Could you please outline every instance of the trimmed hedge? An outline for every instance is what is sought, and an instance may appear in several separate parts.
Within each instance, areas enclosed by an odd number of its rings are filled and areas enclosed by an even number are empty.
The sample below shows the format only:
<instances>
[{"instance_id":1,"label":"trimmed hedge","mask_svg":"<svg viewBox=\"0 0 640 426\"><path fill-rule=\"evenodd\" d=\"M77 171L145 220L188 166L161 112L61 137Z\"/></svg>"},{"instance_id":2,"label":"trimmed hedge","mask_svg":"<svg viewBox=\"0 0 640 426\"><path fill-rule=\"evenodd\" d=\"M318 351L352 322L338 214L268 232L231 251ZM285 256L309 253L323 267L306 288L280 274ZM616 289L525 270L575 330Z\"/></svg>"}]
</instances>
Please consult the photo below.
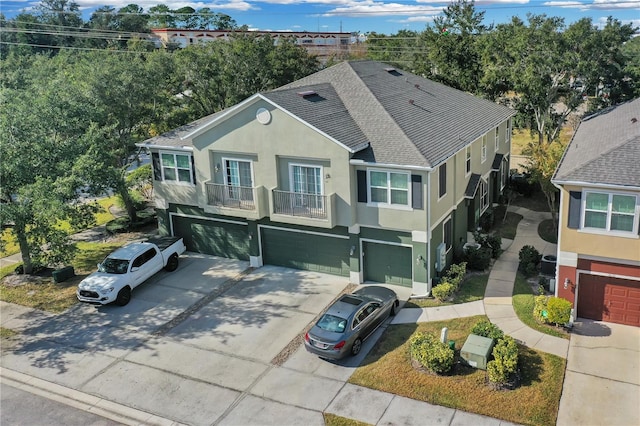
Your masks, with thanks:
<instances>
[{"instance_id":1,"label":"trimmed hedge","mask_svg":"<svg viewBox=\"0 0 640 426\"><path fill-rule=\"evenodd\" d=\"M428 333L418 332L411 337L410 344L410 353L411 357L420 363L424 367L430 371L439 374L447 373L451 370L454 364L454 350L449 347L446 343L441 342L434 336Z\"/></svg>"},{"instance_id":2,"label":"trimmed hedge","mask_svg":"<svg viewBox=\"0 0 640 426\"><path fill-rule=\"evenodd\" d=\"M535 275L538 270L538 265L543 257L536 248L530 245L526 245L519 251L519 262L520 260L519 268L525 276L529 277Z\"/></svg>"},{"instance_id":3,"label":"trimmed hedge","mask_svg":"<svg viewBox=\"0 0 640 426\"><path fill-rule=\"evenodd\" d=\"M495 346L492 353L494 358L493 360L487 363L487 369L489 381L495 384L502 385L509 383L513 374L517 373L518 361L518 346L513 338L505 335L498 342Z\"/></svg>"},{"instance_id":4,"label":"trimmed hedge","mask_svg":"<svg viewBox=\"0 0 640 426\"><path fill-rule=\"evenodd\" d=\"M434 297L440 301L445 301L451 297L456 290L456 287L451 283L447 281L444 281L432 288L432 293L433 297Z\"/></svg>"},{"instance_id":5,"label":"trimmed hedge","mask_svg":"<svg viewBox=\"0 0 640 426\"><path fill-rule=\"evenodd\" d=\"M487 320L484 319L477 322L472 329L470 333L480 336L490 338L497 340L501 339L504 335L504 332L496 325Z\"/></svg>"}]
</instances>

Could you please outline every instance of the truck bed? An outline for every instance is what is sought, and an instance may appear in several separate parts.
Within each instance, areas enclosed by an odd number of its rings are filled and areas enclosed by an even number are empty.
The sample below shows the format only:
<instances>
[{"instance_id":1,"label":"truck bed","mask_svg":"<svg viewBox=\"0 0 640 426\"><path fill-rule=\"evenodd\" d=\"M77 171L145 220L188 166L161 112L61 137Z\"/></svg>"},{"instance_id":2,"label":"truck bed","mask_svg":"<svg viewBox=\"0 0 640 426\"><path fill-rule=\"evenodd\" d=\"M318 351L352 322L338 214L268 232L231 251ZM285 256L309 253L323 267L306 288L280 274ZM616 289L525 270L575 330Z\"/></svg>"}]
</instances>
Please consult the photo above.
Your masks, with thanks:
<instances>
[{"instance_id":1,"label":"truck bed","mask_svg":"<svg viewBox=\"0 0 640 426\"><path fill-rule=\"evenodd\" d=\"M180 237L167 236L163 237L158 237L149 239L148 242L155 244L161 252L162 252L176 242L182 238Z\"/></svg>"}]
</instances>

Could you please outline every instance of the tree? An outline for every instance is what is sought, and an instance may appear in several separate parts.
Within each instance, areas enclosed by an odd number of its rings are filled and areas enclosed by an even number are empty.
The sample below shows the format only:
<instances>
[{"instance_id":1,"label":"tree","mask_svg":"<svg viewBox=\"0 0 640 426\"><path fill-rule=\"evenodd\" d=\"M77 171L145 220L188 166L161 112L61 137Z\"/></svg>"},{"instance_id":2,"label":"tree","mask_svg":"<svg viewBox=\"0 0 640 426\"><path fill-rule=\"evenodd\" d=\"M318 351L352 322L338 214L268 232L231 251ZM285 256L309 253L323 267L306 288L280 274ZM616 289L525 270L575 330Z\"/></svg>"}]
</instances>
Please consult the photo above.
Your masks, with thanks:
<instances>
[{"instance_id":1,"label":"tree","mask_svg":"<svg viewBox=\"0 0 640 426\"><path fill-rule=\"evenodd\" d=\"M475 10L475 0L454 0L444 11L444 16L439 16L434 19L433 24L428 26L421 36L420 44L428 53L416 57L413 66L416 72L454 88L476 94L482 94L480 82L483 72L481 50L484 35L492 29L482 24L485 12Z\"/></svg>"},{"instance_id":2,"label":"tree","mask_svg":"<svg viewBox=\"0 0 640 426\"><path fill-rule=\"evenodd\" d=\"M0 180L2 184L0 218L3 224L12 224L11 231L18 242L26 273L31 273L35 267L69 261L72 247L65 232L57 226L59 220L70 219L74 223L90 221L92 216L86 214L92 206L75 203L79 182L71 173L74 161L86 148L82 135L88 124L88 107L74 83L65 72L71 65L67 54L61 54L52 59L42 56L33 61L33 67L22 71L25 75L22 88L3 87L0 91L0 150L2 157L0 164Z\"/></svg>"},{"instance_id":3,"label":"tree","mask_svg":"<svg viewBox=\"0 0 640 426\"><path fill-rule=\"evenodd\" d=\"M394 35L389 36L372 32L367 34L366 38L367 50L367 57L374 60L380 61L404 68L409 64L413 63L415 55L420 55L423 51L418 42L419 36L417 32L409 30L400 30Z\"/></svg>"},{"instance_id":4,"label":"tree","mask_svg":"<svg viewBox=\"0 0 640 426\"><path fill-rule=\"evenodd\" d=\"M145 14L143 8L135 4L130 4L118 10L115 27L119 32L140 33L148 33L148 23L149 16Z\"/></svg>"},{"instance_id":5,"label":"tree","mask_svg":"<svg viewBox=\"0 0 640 426\"><path fill-rule=\"evenodd\" d=\"M159 4L154 6L149 9L149 18L148 25L152 28L176 28L176 20L172 10L167 6L163 4Z\"/></svg>"},{"instance_id":6,"label":"tree","mask_svg":"<svg viewBox=\"0 0 640 426\"><path fill-rule=\"evenodd\" d=\"M228 15L221 13L215 13L212 18L210 23L214 30L233 30L240 29L236 21ZM242 30L247 31L246 24Z\"/></svg>"},{"instance_id":7,"label":"tree","mask_svg":"<svg viewBox=\"0 0 640 426\"><path fill-rule=\"evenodd\" d=\"M71 0L41 0L40 4L35 8L39 13L39 18L40 22L50 25L46 28L54 34L49 37L49 44L57 46L73 46L76 42L76 33L79 32L83 25L83 21L80 12L78 4Z\"/></svg>"},{"instance_id":8,"label":"tree","mask_svg":"<svg viewBox=\"0 0 640 426\"><path fill-rule=\"evenodd\" d=\"M635 83L633 90L634 90L633 97L637 97L640 96L640 84L636 82L640 82L640 37L633 37L632 39L624 43L621 49L621 51L625 58L625 65L624 70L626 75L630 76L630 81Z\"/></svg>"},{"instance_id":9,"label":"tree","mask_svg":"<svg viewBox=\"0 0 640 426\"><path fill-rule=\"evenodd\" d=\"M185 6L174 11L175 17L176 22L180 28L191 29L198 28L199 18L196 14L195 9L189 6Z\"/></svg>"}]
</instances>

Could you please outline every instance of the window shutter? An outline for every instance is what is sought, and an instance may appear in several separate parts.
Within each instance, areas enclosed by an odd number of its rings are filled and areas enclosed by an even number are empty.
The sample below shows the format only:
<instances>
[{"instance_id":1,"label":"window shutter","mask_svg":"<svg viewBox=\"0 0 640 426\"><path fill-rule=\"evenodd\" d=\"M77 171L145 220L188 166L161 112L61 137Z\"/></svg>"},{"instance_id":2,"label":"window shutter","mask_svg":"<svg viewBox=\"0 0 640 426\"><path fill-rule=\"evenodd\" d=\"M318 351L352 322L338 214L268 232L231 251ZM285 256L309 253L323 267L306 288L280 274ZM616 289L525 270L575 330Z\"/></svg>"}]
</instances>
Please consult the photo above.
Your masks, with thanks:
<instances>
[{"instance_id":1,"label":"window shutter","mask_svg":"<svg viewBox=\"0 0 640 426\"><path fill-rule=\"evenodd\" d=\"M439 171L439 197L444 197L442 196L446 195L447 189L447 184L446 180L447 170L446 163L444 163L440 166Z\"/></svg>"},{"instance_id":2,"label":"window shutter","mask_svg":"<svg viewBox=\"0 0 640 426\"><path fill-rule=\"evenodd\" d=\"M417 209L423 209L423 194L422 179L421 175L411 175L412 204L412 208Z\"/></svg>"},{"instance_id":3,"label":"window shutter","mask_svg":"<svg viewBox=\"0 0 640 426\"><path fill-rule=\"evenodd\" d=\"M159 153L152 153L152 163L154 179L159 181L162 180L162 176L160 158Z\"/></svg>"},{"instance_id":4,"label":"window shutter","mask_svg":"<svg viewBox=\"0 0 640 426\"><path fill-rule=\"evenodd\" d=\"M576 191L570 191L568 218L567 223L568 228L574 229L578 229L580 227L581 211L581 202L582 192Z\"/></svg>"},{"instance_id":5,"label":"window shutter","mask_svg":"<svg viewBox=\"0 0 640 426\"><path fill-rule=\"evenodd\" d=\"M367 175L365 170L357 170L357 193L358 191L357 198L358 202L366 203L368 201L367 196Z\"/></svg>"},{"instance_id":6,"label":"window shutter","mask_svg":"<svg viewBox=\"0 0 640 426\"><path fill-rule=\"evenodd\" d=\"M191 168L193 184L195 185L197 183L196 180L196 173L194 157L192 155L191 158Z\"/></svg>"}]
</instances>

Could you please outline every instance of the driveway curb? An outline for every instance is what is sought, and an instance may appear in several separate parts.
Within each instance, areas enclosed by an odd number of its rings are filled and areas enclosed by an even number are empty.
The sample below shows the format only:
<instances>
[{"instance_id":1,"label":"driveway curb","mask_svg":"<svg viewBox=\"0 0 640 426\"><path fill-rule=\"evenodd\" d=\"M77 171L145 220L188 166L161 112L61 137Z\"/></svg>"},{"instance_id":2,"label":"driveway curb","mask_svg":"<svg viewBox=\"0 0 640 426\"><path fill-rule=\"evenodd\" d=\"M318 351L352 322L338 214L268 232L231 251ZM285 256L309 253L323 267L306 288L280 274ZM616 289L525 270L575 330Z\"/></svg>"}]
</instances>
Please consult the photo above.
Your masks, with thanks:
<instances>
[{"instance_id":1,"label":"driveway curb","mask_svg":"<svg viewBox=\"0 0 640 426\"><path fill-rule=\"evenodd\" d=\"M180 426L182 423L109 401L105 399L81 392L74 389L40 379L20 372L0 367L0 376L2 383L51 400L56 401L81 410L127 425L135 425Z\"/></svg>"}]
</instances>

